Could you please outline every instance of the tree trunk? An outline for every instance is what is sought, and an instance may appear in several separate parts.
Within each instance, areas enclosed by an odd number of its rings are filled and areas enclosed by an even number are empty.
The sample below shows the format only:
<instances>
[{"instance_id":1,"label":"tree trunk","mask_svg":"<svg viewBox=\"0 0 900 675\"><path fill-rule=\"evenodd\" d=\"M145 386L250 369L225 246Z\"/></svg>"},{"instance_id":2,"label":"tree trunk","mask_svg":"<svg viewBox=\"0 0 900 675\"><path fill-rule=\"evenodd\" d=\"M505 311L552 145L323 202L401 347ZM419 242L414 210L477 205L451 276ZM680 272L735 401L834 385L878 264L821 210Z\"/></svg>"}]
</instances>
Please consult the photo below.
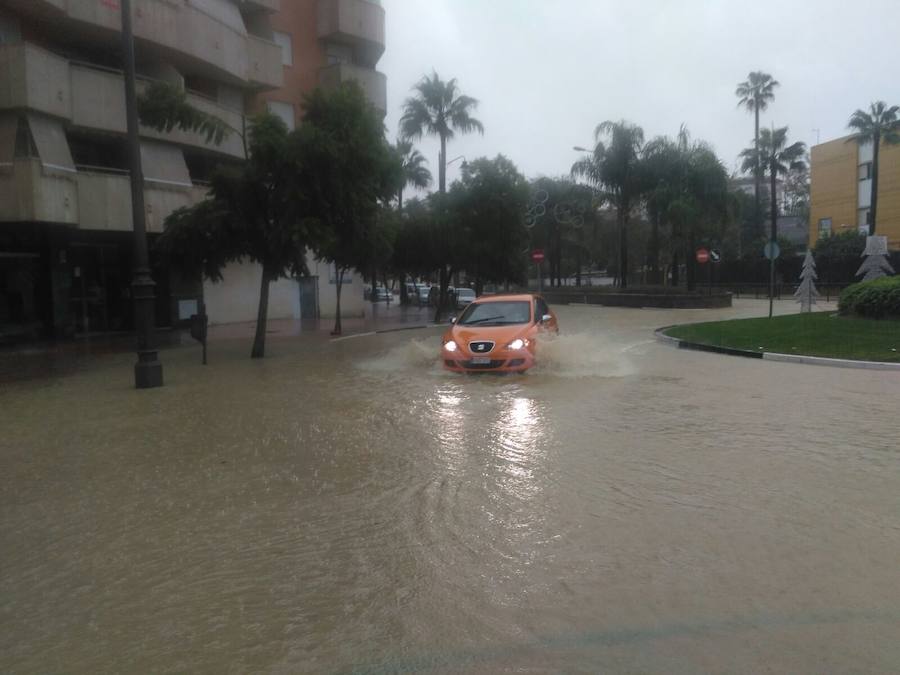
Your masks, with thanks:
<instances>
[{"instance_id":1,"label":"tree trunk","mask_svg":"<svg viewBox=\"0 0 900 675\"><path fill-rule=\"evenodd\" d=\"M619 217L620 257L620 288L625 289L628 285L628 251L627 232L628 210L627 205L623 208L620 208Z\"/></svg>"},{"instance_id":2,"label":"tree trunk","mask_svg":"<svg viewBox=\"0 0 900 675\"><path fill-rule=\"evenodd\" d=\"M343 267L336 269L336 312L334 330L333 328L332 335L338 336L342 334L341 309L341 296L343 279L345 270Z\"/></svg>"},{"instance_id":3,"label":"tree trunk","mask_svg":"<svg viewBox=\"0 0 900 675\"><path fill-rule=\"evenodd\" d=\"M677 288L680 283L680 269L677 248L672 251L672 261L671 265L672 269L672 279L671 281L672 287Z\"/></svg>"},{"instance_id":4,"label":"tree trunk","mask_svg":"<svg viewBox=\"0 0 900 675\"><path fill-rule=\"evenodd\" d=\"M408 305L410 301L409 300L407 289L407 278L405 273L400 273L400 305Z\"/></svg>"},{"instance_id":5,"label":"tree trunk","mask_svg":"<svg viewBox=\"0 0 900 675\"><path fill-rule=\"evenodd\" d=\"M875 235L876 231L876 220L878 193L879 167L879 157L880 133L876 132L873 136L873 158L871 182L870 220L869 235Z\"/></svg>"},{"instance_id":6,"label":"tree trunk","mask_svg":"<svg viewBox=\"0 0 900 675\"><path fill-rule=\"evenodd\" d=\"M439 290L436 311L434 321L436 323L440 323L446 306L447 292L451 276L451 271L446 267L442 266L439 275Z\"/></svg>"},{"instance_id":7,"label":"tree trunk","mask_svg":"<svg viewBox=\"0 0 900 675\"><path fill-rule=\"evenodd\" d=\"M686 244L688 249L685 252L686 261L687 287L687 291L694 291L696 284L696 260L694 252L696 250L695 243L693 226L691 226Z\"/></svg>"},{"instance_id":8,"label":"tree trunk","mask_svg":"<svg viewBox=\"0 0 900 675\"><path fill-rule=\"evenodd\" d=\"M651 284L660 284L659 273L659 237L660 219L658 211L653 218L651 236L651 257L650 261L651 275Z\"/></svg>"},{"instance_id":9,"label":"tree trunk","mask_svg":"<svg viewBox=\"0 0 900 675\"><path fill-rule=\"evenodd\" d=\"M446 139L442 134L440 138L441 149L440 147L439 170L439 192L443 194L446 190Z\"/></svg>"},{"instance_id":10,"label":"tree trunk","mask_svg":"<svg viewBox=\"0 0 900 675\"><path fill-rule=\"evenodd\" d=\"M398 192L398 213L402 213L403 199L403 188L401 187Z\"/></svg>"},{"instance_id":11,"label":"tree trunk","mask_svg":"<svg viewBox=\"0 0 900 675\"><path fill-rule=\"evenodd\" d=\"M267 268L263 266L256 328L254 340L251 353L251 358L263 358L265 354L265 343L267 323L267 315L269 295L270 275Z\"/></svg>"},{"instance_id":12,"label":"tree trunk","mask_svg":"<svg viewBox=\"0 0 900 675\"><path fill-rule=\"evenodd\" d=\"M760 197L761 171L759 151L759 110L758 105L755 108L755 161L754 186L755 205L754 218L754 238L759 236L763 233L762 223Z\"/></svg>"}]
</instances>

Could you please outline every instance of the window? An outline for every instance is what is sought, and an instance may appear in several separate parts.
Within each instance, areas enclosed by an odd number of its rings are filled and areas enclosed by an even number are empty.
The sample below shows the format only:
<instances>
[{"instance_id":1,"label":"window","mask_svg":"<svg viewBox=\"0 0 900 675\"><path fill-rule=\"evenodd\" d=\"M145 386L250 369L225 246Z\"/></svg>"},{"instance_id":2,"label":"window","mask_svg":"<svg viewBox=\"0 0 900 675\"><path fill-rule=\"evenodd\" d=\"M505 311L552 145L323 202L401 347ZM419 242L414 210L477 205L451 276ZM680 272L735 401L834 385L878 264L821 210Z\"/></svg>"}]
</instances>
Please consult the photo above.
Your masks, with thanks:
<instances>
[{"instance_id":1,"label":"window","mask_svg":"<svg viewBox=\"0 0 900 675\"><path fill-rule=\"evenodd\" d=\"M871 212L869 208L858 209L858 218L857 223L860 228L864 227L868 228L871 223Z\"/></svg>"},{"instance_id":2,"label":"window","mask_svg":"<svg viewBox=\"0 0 900 675\"><path fill-rule=\"evenodd\" d=\"M872 163L865 163L858 166L858 179L861 181L871 179Z\"/></svg>"},{"instance_id":3,"label":"window","mask_svg":"<svg viewBox=\"0 0 900 675\"><path fill-rule=\"evenodd\" d=\"M280 46L282 50L282 63L286 66L293 66L292 41L291 34L275 31L274 30L273 37L274 42Z\"/></svg>"},{"instance_id":4,"label":"window","mask_svg":"<svg viewBox=\"0 0 900 675\"><path fill-rule=\"evenodd\" d=\"M818 232L820 237L825 236L829 236L832 231L832 218L821 218L818 223Z\"/></svg>"},{"instance_id":5,"label":"window","mask_svg":"<svg viewBox=\"0 0 900 675\"><path fill-rule=\"evenodd\" d=\"M267 101L267 107L270 112L283 120L287 126L288 130L292 131L295 127L295 116L294 107L291 103L272 101Z\"/></svg>"}]
</instances>

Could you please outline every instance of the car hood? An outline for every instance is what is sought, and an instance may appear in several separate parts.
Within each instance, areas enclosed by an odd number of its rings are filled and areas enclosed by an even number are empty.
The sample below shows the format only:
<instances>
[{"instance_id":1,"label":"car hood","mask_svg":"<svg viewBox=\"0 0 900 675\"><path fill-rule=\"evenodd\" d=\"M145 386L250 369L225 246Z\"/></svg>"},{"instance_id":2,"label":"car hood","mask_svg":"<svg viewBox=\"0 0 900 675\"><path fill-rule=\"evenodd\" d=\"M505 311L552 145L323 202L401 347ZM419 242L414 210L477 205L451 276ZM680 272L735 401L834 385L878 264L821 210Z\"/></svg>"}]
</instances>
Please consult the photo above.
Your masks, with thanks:
<instances>
[{"instance_id":1,"label":"car hood","mask_svg":"<svg viewBox=\"0 0 900 675\"><path fill-rule=\"evenodd\" d=\"M446 333L445 338L466 344L472 341L481 340L491 340L504 345L519 337L524 337L528 335L531 324L517 324L509 326L454 326Z\"/></svg>"}]
</instances>

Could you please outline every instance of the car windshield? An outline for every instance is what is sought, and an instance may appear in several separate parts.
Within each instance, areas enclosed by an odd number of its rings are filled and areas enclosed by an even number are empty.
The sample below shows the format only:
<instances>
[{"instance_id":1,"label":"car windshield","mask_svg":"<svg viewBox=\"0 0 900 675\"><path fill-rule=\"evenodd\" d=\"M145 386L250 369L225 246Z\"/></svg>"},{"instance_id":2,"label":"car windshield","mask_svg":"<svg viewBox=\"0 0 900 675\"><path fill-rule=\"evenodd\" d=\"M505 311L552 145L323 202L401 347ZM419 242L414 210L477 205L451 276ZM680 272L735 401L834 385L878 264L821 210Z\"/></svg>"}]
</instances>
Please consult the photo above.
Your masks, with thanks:
<instances>
[{"instance_id":1,"label":"car windshield","mask_svg":"<svg viewBox=\"0 0 900 675\"><path fill-rule=\"evenodd\" d=\"M469 289L460 289L458 292L458 296L461 297L475 297L475 292Z\"/></svg>"},{"instance_id":2,"label":"car windshield","mask_svg":"<svg viewBox=\"0 0 900 675\"><path fill-rule=\"evenodd\" d=\"M528 323L531 317L530 310L530 303L526 301L498 301L471 304L461 316L457 322L458 325L481 325L488 326L520 324Z\"/></svg>"}]
</instances>

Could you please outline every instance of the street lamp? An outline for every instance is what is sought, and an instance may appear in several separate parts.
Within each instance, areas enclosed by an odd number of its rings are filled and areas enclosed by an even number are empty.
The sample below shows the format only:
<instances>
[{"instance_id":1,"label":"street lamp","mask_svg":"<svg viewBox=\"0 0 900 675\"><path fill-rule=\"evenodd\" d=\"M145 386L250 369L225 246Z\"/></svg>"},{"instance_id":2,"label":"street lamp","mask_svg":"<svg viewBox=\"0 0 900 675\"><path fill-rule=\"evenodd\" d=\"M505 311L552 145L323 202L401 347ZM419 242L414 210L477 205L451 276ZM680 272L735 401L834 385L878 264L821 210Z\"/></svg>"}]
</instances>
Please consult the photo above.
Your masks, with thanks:
<instances>
[{"instance_id":1,"label":"street lamp","mask_svg":"<svg viewBox=\"0 0 900 675\"><path fill-rule=\"evenodd\" d=\"M588 153L592 152L592 151L588 149L581 146L573 146L572 150L579 152L583 152Z\"/></svg>"},{"instance_id":2,"label":"street lamp","mask_svg":"<svg viewBox=\"0 0 900 675\"><path fill-rule=\"evenodd\" d=\"M121 0L122 22L122 38L125 79L125 91L134 238L134 264L132 284L134 319L137 341L136 349L138 360L134 366L135 386L138 390L163 386L163 370L153 343L155 303L154 286L150 271L146 232L144 197L135 80L135 60L131 10L131 0Z\"/></svg>"},{"instance_id":3,"label":"street lamp","mask_svg":"<svg viewBox=\"0 0 900 675\"><path fill-rule=\"evenodd\" d=\"M450 160L446 163L446 167L453 163L461 159L462 159L461 169L465 170L467 168L468 164L466 159L464 155L460 155Z\"/></svg>"}]
</instances>

